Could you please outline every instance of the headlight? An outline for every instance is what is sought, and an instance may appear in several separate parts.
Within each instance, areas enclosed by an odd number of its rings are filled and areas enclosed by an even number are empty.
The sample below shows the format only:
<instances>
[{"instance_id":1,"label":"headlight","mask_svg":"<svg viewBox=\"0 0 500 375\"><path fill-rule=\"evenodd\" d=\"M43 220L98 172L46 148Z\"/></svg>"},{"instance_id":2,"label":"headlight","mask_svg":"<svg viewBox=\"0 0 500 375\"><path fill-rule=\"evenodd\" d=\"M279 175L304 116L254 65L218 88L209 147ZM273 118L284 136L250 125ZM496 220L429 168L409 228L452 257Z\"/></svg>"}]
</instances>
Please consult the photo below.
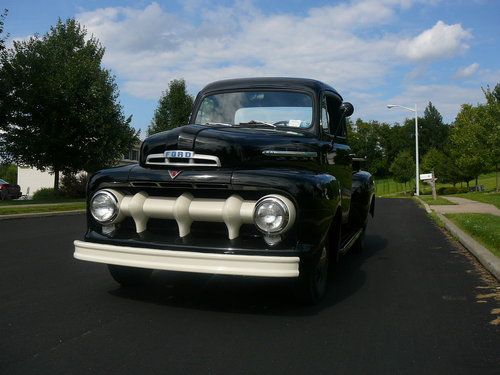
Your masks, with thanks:
<instances>
[{"instance_id":1,"label":"headlight","mask_svg":"<svg viewBox=\"0 0 500 375\"><path fill-rule=\"evenodd\" d=\"M291 226L295 217L295 210L291 201L283 197L271 196L266 196L257 202L254 211L254 223L263 233L272 233L274 234L283 232Z\"/></svg>"},{"instance_id":2,"label":"headlight","mask_svg":"<svg viewBox=\"0 0 500 375\"><path fill-rule=\"evenodd\" d=\"M98 222L103 223L108 223L112 221L117 217L119 210L117 204L117 198L113 194L108 191L104 190L99 190L92 198L90 204L90 210L92 215Z\"/></svg>"}]
</instances>

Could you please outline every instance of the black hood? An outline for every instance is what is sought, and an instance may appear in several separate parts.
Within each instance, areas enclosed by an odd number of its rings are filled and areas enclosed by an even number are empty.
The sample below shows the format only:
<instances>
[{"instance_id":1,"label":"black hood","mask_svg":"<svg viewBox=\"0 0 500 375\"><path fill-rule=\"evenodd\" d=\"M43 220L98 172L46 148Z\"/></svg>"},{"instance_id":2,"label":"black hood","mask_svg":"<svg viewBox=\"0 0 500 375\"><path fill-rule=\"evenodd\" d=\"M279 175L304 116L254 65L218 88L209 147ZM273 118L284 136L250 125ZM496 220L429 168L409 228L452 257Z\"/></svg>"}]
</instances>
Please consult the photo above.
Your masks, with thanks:
<instances>
[{"instance_id":1,"label":"black hood","mask_svg":"<svg viewBox=\"0 0 500 375\"><path fill-rule=\"evenodd\" d=\"M188 125L169 131L156 134L146 139L142 144L140 162L143 167L150 167L145 163L148 155L155 154L161 154L168 150L177 150L192 151L197 154L213 155L218 157L222 168L254 165L261 166L263 161L269 160L269 156L264 155L262 151L297 151L316 152L319 156L319 146L318 141L311 132L289 128L265 128L255 127Z\"/></svg>"}]
</instances>

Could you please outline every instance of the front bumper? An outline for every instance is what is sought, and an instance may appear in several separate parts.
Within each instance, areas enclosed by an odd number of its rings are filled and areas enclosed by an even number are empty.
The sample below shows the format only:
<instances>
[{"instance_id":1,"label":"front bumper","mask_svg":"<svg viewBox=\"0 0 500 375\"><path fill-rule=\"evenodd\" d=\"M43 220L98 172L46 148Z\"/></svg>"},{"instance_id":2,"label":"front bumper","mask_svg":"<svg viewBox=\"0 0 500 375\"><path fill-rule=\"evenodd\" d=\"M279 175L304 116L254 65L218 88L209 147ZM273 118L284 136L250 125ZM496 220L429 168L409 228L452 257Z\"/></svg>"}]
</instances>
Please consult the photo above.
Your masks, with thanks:
<instances>
[{"instance_id":1,"label":"front bumper","mask_svg":"<svg viewBox=\"0 0 500 375\"><path fill-rule=\"evenodd\" d=\"M266 256L223 254L192 252L121 246L82 241L74 241L75 248L74 257L81 260L109 264L152 269L198 273L266 277L299 277L299 257L287 256Z\"/></svg>"}]
</instances>

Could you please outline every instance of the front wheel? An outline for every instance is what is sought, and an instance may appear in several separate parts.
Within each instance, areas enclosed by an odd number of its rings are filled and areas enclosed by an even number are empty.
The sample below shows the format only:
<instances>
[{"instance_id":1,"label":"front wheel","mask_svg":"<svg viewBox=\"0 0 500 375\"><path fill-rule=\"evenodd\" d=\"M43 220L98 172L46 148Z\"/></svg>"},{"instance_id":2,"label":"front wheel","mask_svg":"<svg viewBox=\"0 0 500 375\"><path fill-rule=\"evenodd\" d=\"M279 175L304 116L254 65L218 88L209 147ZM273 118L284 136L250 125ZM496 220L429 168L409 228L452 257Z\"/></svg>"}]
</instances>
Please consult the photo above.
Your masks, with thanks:
<instances>
[{"instance_id":1,"label":"front wheel","mask_svg":"<svg viewBox=\"0 0 500 375\"><path fill-rule=\"evenodd\" d=\"M304 267L296 281L295 290L296 298L302 303L310 305L313 305L322 300L326 293L328 272L329 252L326 243L322 249L317 260L312 264Z\"/></svg>"},{"instance_id":2,"label":"front wheel","mask_svg":"<svg viewBox=\"0 0 500 375\"><path fill-rule=\"evenodd\" d=\"M150 280L153 270L149 269L122 266L114 265L108 265L108 269L110 273L114 280L124 287L133 286L139 286L146 285Z\"/></svg>"}]
</instances>

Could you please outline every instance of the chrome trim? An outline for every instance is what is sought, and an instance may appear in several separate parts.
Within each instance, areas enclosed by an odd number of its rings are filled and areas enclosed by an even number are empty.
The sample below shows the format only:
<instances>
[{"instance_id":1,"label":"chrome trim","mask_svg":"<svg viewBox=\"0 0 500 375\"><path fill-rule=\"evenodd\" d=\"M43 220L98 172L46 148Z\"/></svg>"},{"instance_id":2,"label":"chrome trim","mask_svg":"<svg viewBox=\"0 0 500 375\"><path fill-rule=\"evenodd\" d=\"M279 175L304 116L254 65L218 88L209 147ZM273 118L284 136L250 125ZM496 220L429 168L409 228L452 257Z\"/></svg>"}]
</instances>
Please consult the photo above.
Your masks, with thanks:
<instances>
[{"instance_id":1,"label":"chrome trim","mask_svg":"<svg viewBox=\"0 0 500 375\"><path fill-rule=\"evenodd\" d=\"M296 213L294 204L290 200L285 197L278 195L268 195L263 197L257 201L254 207L253 219L255 225L262 233L276 235L281 234L287 231L293 224L295 220ZM266 231L261 228L257 225L255 217L256 217L257 211L258 206L264 203L265 200L270 200L278 204L284 209L287 220L285 226L277 230L273 231Z\"/></svg>"},{"instance_id":2,"label":"chrome trim","mask_svg":"<svg viewBox=\"0 0 500 375\"><path fill-rule=\"evenodd\" d=\"M303 157L312 158L317 157L317 152L301 151L295 151L275 150L266 150L261 153L268 156L281 157Z\"/></svg>"},{"instance_id":3,"label":"chrome trim","mask_svg":"<svg viewBox=\"0 0 500 375\"><path fill-rule=\"evenodd\" d=\"M113 223L114 220L118 217L120 210L117 197L111 192L107 190L98 190L92 197L90 201L89 210L93 218L101 224L106 224ZM102 221L95 216L92 208L92 204L96 196L102 194L109 196L107 197L111 197L114 202L115 210L114 214L111 217L111 218L105 221Z\"/></svg>"},{"instance_id":4,"label":"chrome trim","mask_svg":"<svg viewBox=\"0 0 500 375\"><path fill-rule=\"evenodd\" d=\"M213 155L199 154L189 151L193 155L189 158L186 158L187 162L170 162L170 159L180 159L176 158L167 157L167 152L171 152L168 150L163 153L157 154L151 154L147 156L146 161L147 166L148 165L173 166L180 167L192 166L205 167L221 167L221 163L218 157ZM195 160L199 160L212 161L216 163L195 163ZM162 159L165 161L159 162L155 162L149 161L152 159Z\"/></svg>"}]
</instances>

